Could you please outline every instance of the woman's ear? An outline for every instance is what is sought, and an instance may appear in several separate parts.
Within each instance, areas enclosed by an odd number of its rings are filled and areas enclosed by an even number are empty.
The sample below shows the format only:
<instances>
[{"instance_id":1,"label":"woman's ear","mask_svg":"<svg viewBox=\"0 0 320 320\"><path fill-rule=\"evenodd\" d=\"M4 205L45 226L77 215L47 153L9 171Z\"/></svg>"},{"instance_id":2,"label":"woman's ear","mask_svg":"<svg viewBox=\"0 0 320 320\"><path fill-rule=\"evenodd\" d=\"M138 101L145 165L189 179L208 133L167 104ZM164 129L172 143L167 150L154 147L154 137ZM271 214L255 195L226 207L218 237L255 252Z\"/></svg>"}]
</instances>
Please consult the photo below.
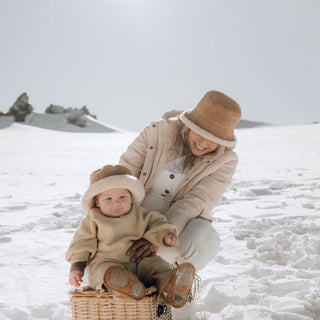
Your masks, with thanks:
<instances>
[{"instance_id":1,"label":"woman's ear","mask_svg":"<svg viewBox=\"0 0 320 320\"><path fill-rule=\"evenodd\" d=\"M96 207L100 207L99 201L97 196L96 198L95 196L95 201Z\"/></svg>"}]
</instances>

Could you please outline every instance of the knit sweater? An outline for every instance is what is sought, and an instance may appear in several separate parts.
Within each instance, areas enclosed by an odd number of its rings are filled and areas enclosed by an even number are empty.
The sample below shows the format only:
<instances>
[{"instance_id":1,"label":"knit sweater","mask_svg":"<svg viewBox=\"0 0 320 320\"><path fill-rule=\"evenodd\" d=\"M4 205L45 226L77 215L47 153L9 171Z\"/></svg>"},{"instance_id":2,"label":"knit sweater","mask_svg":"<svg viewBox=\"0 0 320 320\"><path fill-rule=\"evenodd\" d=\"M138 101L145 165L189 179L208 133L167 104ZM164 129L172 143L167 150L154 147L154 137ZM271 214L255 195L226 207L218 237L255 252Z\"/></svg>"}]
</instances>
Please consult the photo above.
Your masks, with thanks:
<instances>
[{"instance_id":1,"label":"knit sweater","mask_svg":"<svg viewBox=\"0 0 320 320\"><path fill-rule=\"evenodd\" d=\"M118 261L122 263L129 263L130 257L125 254L135 240L142 238L146 239L158 246L163 245L163 241L164 235L168 232L177 233L177 228L173 225L167 222L166 218L161 214L155 211L148 212L140 207L133 204L130 212L117 218L113 218L103 215L98 208L94 208L88 211L87 215L82 221L80 226L76 232L67 252L66 257L67 261L73 264L79 262L88 262L88 268L92 268L99 269L99 265L106 261Z\"/></svg>"}]
</instances>

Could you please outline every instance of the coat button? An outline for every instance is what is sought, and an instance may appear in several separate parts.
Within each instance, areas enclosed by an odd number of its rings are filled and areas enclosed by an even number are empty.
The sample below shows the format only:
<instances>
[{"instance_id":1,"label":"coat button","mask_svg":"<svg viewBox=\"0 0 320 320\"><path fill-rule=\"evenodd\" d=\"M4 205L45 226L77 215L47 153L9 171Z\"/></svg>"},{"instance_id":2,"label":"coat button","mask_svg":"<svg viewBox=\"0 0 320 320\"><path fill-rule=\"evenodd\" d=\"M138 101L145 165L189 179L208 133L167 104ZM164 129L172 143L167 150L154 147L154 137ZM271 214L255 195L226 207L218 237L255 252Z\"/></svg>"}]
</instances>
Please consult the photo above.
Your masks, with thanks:
<instances>
[{"instance_id":1,"label":"coat button","mask_svg":"<svg viewBox=\"0 0 320 320\"><path fill-rule=\"evenodd\" d=\"M170 194L170 192L167 188L165 191L166 194Z\"/></svg>"},{"instance_id":2,"label":"coat button","mask_svg":"<svg viewBox=\"0 0 320 320\"><path fill-rule=\"evenodd\" d=\"M142 175L145 176L148 174L145 172L143 172Z\"/></svg>"},{"instance_id":3,"label":"coat button","mask_svg":"<svg viewBox=\"0 0 320 320\"><path fill-rule=\"evenodd\" d=\"M174 174L170 174L170 179L174 179L175 177L175 175Z\"/></svg>"},{"instance_id":4,"label":"coat button","mask_svg":"<svg viewBox=\"0 0 320 320\"><path fill-rule=\"evenodd\" d=\"M148 147L152 150L153 148L153 146Z\"/></svg>"},{"instance_id":5,"label":"coat button","mask_svg":"<svg viewBox=\"0 0 320 320\"><path fill-rule=\"evenodd\" d=\"M153 123L152 127L156 127L155 123L154 125Z\"/></svg>"}]
</instances>

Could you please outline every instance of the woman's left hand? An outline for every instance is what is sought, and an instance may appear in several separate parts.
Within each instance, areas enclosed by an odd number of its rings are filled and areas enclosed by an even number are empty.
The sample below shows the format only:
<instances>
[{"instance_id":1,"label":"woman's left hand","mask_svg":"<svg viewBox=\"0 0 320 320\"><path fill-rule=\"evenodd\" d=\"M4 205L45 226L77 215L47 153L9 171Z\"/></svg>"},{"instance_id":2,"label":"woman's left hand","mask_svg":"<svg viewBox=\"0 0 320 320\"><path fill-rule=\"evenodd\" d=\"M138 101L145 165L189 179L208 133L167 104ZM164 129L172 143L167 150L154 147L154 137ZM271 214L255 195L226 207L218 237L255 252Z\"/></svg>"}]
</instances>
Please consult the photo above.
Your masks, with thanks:
<instances>
[{"instance_id":1,"label":"woman's left hand","mask_svg":"<svg viewBox=\"0 0 320 320\"><path fill-rule=\"evenodd\" d=\"M132 255L130 259L130 261L134 263L138 263L143 259L146 257L150 256L154 256L156 255L159 248L147 240L143 238L139 238L141 239L135 241L131 247L128 250L126 254L129 256Z\"/></svg>"}]
</instances>

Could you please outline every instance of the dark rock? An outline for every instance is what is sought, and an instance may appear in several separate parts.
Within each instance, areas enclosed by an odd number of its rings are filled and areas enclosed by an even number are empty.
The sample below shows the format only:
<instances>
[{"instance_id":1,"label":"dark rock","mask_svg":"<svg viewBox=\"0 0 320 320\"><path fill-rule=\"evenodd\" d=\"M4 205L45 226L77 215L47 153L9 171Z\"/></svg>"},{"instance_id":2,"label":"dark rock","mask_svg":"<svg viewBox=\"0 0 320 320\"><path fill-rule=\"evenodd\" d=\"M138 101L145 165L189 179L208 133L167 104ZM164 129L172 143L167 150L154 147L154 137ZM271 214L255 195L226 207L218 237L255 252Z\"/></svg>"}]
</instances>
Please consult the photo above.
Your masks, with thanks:
<instances>
[{"instance_id":1,"label":"dark rock","mask_svg":"<svg viewBox=\"0 0 320 320\"><path fill-rule=\"evenodd\" d=\"M45 113L52 114L61 114L66 113L66 109L64 107L52 104L50 104L50 105L47 109L46 107Z\"/></svg>"},{"instance_id":2,"label":"dark rock","mask_svg":"<svg viewBox=\"0 0 320 320\"><path fill-rule=\"evenodd\" d=\"M66 108L57 105L51 104L45 111L45 113L50 114L61 114L65 113L70 114L70 123L77 122L76 119L80 118L80 115L88 115L96 119L97 118L96 116L91 114L86 106L84 106L79 110L78 108L74 108L70 107Z\"/></svg>"},{"instance_id":3,"label":"dark rock","mask_svg":"<svg viewBox=\"0 0 320 320\"><path fill-rule=\"evenodd\" d=\"M67 119L68 123L78 126L83 128L86 127L86 120L81 111L77 109L69 111L70 114Z\"/></svg>"},{"instance_id":4,"label":"dark rock","mask_svg":"<svg viewBox=\"0 0 320 320\"><path fill-rule=\"evenodd\" d=\"M28 101L29 98L28 97L26 93L24 93L20 95L12 107L11 107L6 115L11 116L13 116L16 122L24 122L26 116L32 112L33 111L33 107L32 106Z\"/></svg>"},{"instance_id":5,"label":"dark rock","mask_svg":"<svg viewBox=\"0 0 320 320\"><path fill-rule=\"evenodd\" d=\"M86 106L87 105L83 106L80 110L84 115L88 115L94 118L95 119L97 119L96 115L94 115L90 114L89 110L88 109Z\"/></svg>"},{"instance_id":6,"label":"dark rock","mask_svg":"<svg viewBox=\"0 0 320 320\"><path fill-rule=\"evenodd\" d=\"M90 113L87 107L86 106L85 104L80 110L84 115L90 115Z\"/></svg>"}]
</instances>

